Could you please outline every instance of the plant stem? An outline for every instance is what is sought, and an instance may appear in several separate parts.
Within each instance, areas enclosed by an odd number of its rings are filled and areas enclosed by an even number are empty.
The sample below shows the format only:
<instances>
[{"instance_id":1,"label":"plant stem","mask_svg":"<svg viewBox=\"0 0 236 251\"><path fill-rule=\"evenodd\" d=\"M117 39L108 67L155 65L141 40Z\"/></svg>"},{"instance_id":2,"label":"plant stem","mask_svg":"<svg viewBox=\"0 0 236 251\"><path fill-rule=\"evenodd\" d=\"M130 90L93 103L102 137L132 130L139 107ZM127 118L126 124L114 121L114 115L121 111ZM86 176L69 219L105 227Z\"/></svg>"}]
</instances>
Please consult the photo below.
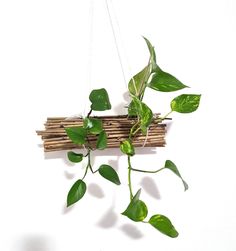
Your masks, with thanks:
<instances>
[{"instance_id":1,"label":"plant stem","mask_svg":"<svg viewBox=\"0 0 236 251\"><path fill-rule=\"evenodd\" d=\"M130 141L132 139L130 138L136 134L132 132L134 131L134 130L137 125L139 124L139 119L132 127L130 130L129 137ZM137 130L137 129L136 128L136 130Z\"/></svg>"},{"instance_id":2,"label":"plant stem","mask_svg":"<svg viewBox=\"0 0 236 251\"><path fill-rule=\"evenodd\" d=\"M163 117L158 118L156 122L158 123L161 122L169 116L172 112L171 110L169 113L168 113Z\"/></svg>"},{"instance_id":3,"label":"plant stem","mask_svg":"<svg viewBox=\"0 0 236 251\"><path fill-rule=\"evenodd\" d=\"M87 164L85 172L83 177L82 179L83 181L86 176L89 168L89 161L88 159L88 164ZM89 155L88 154L88 156L89 156ZM88 158L89 160L89 157Z\"/></svg>"},{"instance_id":4,"label":"plant stem","mask_svg":"<svg viewBox=\"0 0 236 251\"><path fill-rule=\"evenodd\" d=\"M88 153L88 166L91 171L93 174L97 172L98 170L98 168L95 172L92 168L91 161L91 151L89 148Z\"/></svg>"},{"instance_id":5,"label":"plant stem","mask_svg":"<svg viewBox=\"0 0 236 251\"><path fill-rule=\"evenodd\" d=\"M131 168L132 171L140 172L147 173L155 173L159 172L164 169L166 168L164 167L157 170L151 171L150 171L138 169Z\"/></svg>"},{"instance_id":6,"label":"plant stem","mask_svg":"<svg viewBox=\"0 0 236 251\"><path fill-rule=\"evenodd\" d=\"M87 115L87 118L89 118L92 112L92 108Z\"/></svg>"},{"instance_id":7,"label":"plant stem","mask_svg":"<svg viewBox=\"0 0 236 251\"><path fill-rule=\"evenodd\" d=\"M89 150L88 160L88 164L90 169L92 173L95 173L92 168L91 161L91 150Z\"/></svg>"},{"instance_id":8,"label":"plant stem","mask_svg":"<svg viewBox=\"0 0 236 251\"><path fill-rule=\"evenodd\" d=\"M92 170L91 163L91 151L89 148L88 153L88 165L91 171L92 171L91 168Z\"/></svg>"},{"instance_id":9,"label":"plant stem","mask_svg":"<svg viewBox=\"0 0 236 251\"><path fill-rule=\"evenodd\" d=\"M91 151L88 147L87 149L88 151L86 155L88 157L88 161L84 175L82 179L82 180L86 177L88 170L89 169L90 169L92 173L96 173L92 170L91 161Z\"/></svg>"},{"instance_id":10,"label":"plant stem","mask_svg":"<svg viewBox=\"0 0 236 251\"><path fill-rule=\"evenodd\" d=\"M88 157L89 154L89 150L85 156L84 154L84 157ZM87 148L86 147L86 149L87 149Z\"/></svg>"},{"instance_id":11,"label":"plant stem","mask_svg":"<svg viewBox=\"0 0 236 251\"><path fill-rule=\"evenodd\" d=\"M128 156L128 183L130 194L130 200L132 200L133 196L132 188L131 179L131 172L132 168L131 165L130 156Z\"/></svg>"},{"instance_id":12,"label":"plant stem","mask_svg":"<svg viewBox=\"0 0 236 251\"><path fill-rule=\"evenodd\" d=\"M98 172L99 169L98 169L95 171L94 172L91 165L90 169L93 174L96 174L94 173Z\"/></svg>"},{"instance_id":13,"label":"plant stem","mask_svg":"<svg viewBox=\"0 0 236 251\"><path fill-rule=\"evenodd\" d=\"M140 129L140 127L136 129L132 134L132 136L136 136L135 135Z\"/></svg>"}]
</instances>

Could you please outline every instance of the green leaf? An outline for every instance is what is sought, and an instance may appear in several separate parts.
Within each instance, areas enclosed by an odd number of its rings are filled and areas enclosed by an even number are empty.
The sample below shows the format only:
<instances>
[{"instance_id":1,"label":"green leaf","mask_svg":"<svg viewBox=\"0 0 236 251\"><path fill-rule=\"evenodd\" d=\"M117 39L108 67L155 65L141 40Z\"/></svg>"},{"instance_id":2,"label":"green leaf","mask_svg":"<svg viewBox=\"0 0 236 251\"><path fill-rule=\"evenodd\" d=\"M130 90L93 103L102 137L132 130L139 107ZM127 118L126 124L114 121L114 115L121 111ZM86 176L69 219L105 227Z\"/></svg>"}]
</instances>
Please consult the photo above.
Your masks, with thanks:
<instances>
[{"instance_id":1,"label":"green leaf","mask_svg":"<svg viewBox=\"0 0 236 251\"><path fill-rule=\"evenodd\" d=\"M188 188L188 185L183 179L178 169L175 164L171 161L170 160L166 160L165 164L165 168L169 169L170 170L176 174L182 181L184 186L185 192Z\"/></svg>"},{"instance_id":2,"label":"green leaf","mask_svg":"<svg viewBox=\"0 0 236 251\"><path fill-rule=\"evenodd\" d=\"M102 131L99 135L97 140L96 147L97 149L102 150L106 148L107 146L107 135L105 131Z\"/></svg>"},{"instance_id":3,"label":"green leaf","mask_svg":"<svg viewBox=\"0 0 236 251\"><path fill-rule=\"evenodd\" d=\"M132 199L133 201L134 202L138 200L139 200L141 193L141 187L136 193Z\"/></svg>"},{"instance_id":4,"label":"green leaf","mask_svg":"<svg viewBox=\"0 0 236 251\"><path fill-rule=\"evenodd\" d=\"M107 93L106 89L102 88L100 89L96 89L91 92L89 98L92 104L91 105L91 109L95 111L100 111L109 110L111 109L111 105L109 99L108 93Z\"/></svg>"},{"instance_id":5,"label":"green leaf","mask_svg":"<svg viewBox=\"0 0 236 251\"><path fill-rule=\"evenodd\" d=\"M149 66L146 66L146 67L132 78L129 82L128 87L130 94L131 94L138 97L142 94L146 86L147 81L150 75L150 71Z\"/></svg>"},{"instance_id":6,"label":"green leaf","mask_svg":"<svg viewBox=\"0 0 236 251\"><path fill-rule=\"evenodd\" d=\"M151 72L152 72L159 68L156 63L156 55L155 50L151 43L147 38L143 37L144 38L149 50L150 54L150 58Z\"/></svg>"},{"instance_id":7,"label":"green leaf","mask_svg":"<svg viewBox=\"0 0 236 251\"><path fill-rule=\"evenodd\" d=\"M128 155L129 156L133 156L135 154L135 150L133 145L132 144L130 140L125 140L121 142L120 145L120 149L123 153Z\"/></svg>"},{"instance_id":8,"label":"green leaf","mask_svg":"<svg viewBox=\"0 0 236 251\"><path fill-rule=\"evenodd\" d=\"M147 83L151 73L157 71L159 68L156 63L156 56L154 48L150 42L147 38L143 37L145 40L149 50L150 54L150 61L148 65L141 71L134 76L129 82L128 86L130 94L137 97L141 97L147 85Z\"/></svg>"},{"instance_id":9,"label":"green leaf","mask_svg":"<svg viewBox=\"0 0 236 251\"><path fill-rule=\"evenodd\" d=\"M127 209L121 214L126 216L130 219L137 222L140 221L142 221L147 217L148 211L146 204L143 201L139 200L140 192L141 194L141 189L140 189L133 198L127 208Z\"/></svg>"},{"instance_id":10,"label":"green leaf","mask_svg":"<svg viewBox=\"0 0 236 251\"><path fill-rule=\"evenodd\" d=\"M137 116L137 112L135 106L134 101L132 100L129 105L128 108L128 116Z\"/></svg>"},{"instance_id":11,"label":"green leaf","mask_svg":"<svg viewBox=\"0 0 236 251\"><path fill-rule=\"evenodd\" d=\"M137 98L135 97L133 97L133 100L135 108L137 114L140 119L140 123L142 131L145 134L149 125L151 124L153 118L153 114L151 109L144 103Z\"/></svg>"},{"instance_id":12,"label":"green leaf","mask_svg":"<svg viewBox=\"0 0 236 251\"><path fill-rule=\"evenodd\" d=\"M71 188L68 194L67 199L67 207L68 207L80 200L84 195L86 191L86 185L83 180L80 180L80 179L76 181Z\"/></svg>"},{"instance_id":13,"label":"green leaf","mask_svg":"<svg viewBox=\"0 0 236 251\"><path fill-rule=\"evenodd\" d=\"M111 166L107 165L103 164L105 165L101 165L98 170L100 175L106 179L116 184L116 185L120 185L121 184L120 181L119 177L117 173Z\"/></svg>"},{"instance_id":14,"label":"green leaf","mask_svg":"<svg viewBox=\"0 0 236 251\"><path fill-rule=\"evenodd\" d=\"M83 154L79 154L72 151L69 151L67 154L68 158L71 162L76 163L81 162L83 159Z\"/></svg>"},{"instance_id":15,"label":"green leaf","mask_svg":"<svg viewBox=\"0 0 236 251\"><path fill-rule=\"evenodd\" d=\"M155 50L151 43L148 39L144 37L145 40L147 44L150 54L150 58L151 72L154 73L150 82L148 85L151 88L158 91L166 92L170 92L179 90L184 88L186 87L188 87L180 82L180 81L170 74L163 71L160 68L156 63L156 57Z\"/></svg>"},{"instance_id":16,"label":"green leaf","mask_svg":"<svg viewBox=\"0 0 236 251\"><path fill-rule=\"evenodd\" d=\"M170 74L165 72L160 69L157 69L154 74L153 74L149 84L147 86L155 90L163 92L171 92L180 90L184 88L189 87L182 83L176 78Z\"/></svg>"},{"instance_id":17,"label":"green leaf","mask_svg":"<svg viewBox=\"0 0 236 251\"><path fill-rule=\"evenodd\" d=\"M89 129L93 127L92 119L91 118L87 118L87 117L83 119L83 126L85 129Z\"/></svg>"},{"instance_id":18,"label":"green leaf","mask_svg":"<svg viewBox=\"0 0 236 251\"><path fill-rule=\"evenodd\" d=\"M90 118L85 118L83 121L83 125L85 129L88 129L89 133L95 134L99 134L103 130L102 121L100 119Z\"/></svg>"},{"instance_id":19,"label":"green leaf","mask_svg":"<svg viewBox=\"0 0 236 251\"><path fill-rule=\"evenodd\" d=\"M121 214L126 216L130 219L136 222L141 221L143 221L147 216L148 210L146 205L143 201L139 200L138 200L134 202L131 201L131 202L127 208L127 209Z\"/></svg>"},{"instance_id":20,"label":"green leaf","mask_svg":"<svg viewBox=\"0 0 236 251\"><path fill-rule=\"evenodd\" d=\"M171 107L172 111L175 111L181 113L189 113L193 112L197 110L199 106L201 95L189 94L183 94L175 98L171 101Z\"/></svg>"},{"instance_id":21,"label":"green leaf","mask_svg":"<svg viewBox=\"0 0 236 251\"><path fill-rule=\"evenodd\" d=\"M78 144L84 144L86 142L86 138L87 134L85 129L82 127L72 127L70 128L65 128L65 130L67 134L67 135L73 143Z\"/></svg>"},{"instance_id":22,"label":"green leaf","mask_svg":"<svg viewBox=\"0 0 236 251\"><path fill-rule=\"evenodd\" d=\"M178 236L179 235L175 228L174 227L171 222L167 217L163 215L157 214L158 215L154 215L150 218L149 222L151 225L162 233L170 237L174 238Z\"/></svg>"}]
</instances>

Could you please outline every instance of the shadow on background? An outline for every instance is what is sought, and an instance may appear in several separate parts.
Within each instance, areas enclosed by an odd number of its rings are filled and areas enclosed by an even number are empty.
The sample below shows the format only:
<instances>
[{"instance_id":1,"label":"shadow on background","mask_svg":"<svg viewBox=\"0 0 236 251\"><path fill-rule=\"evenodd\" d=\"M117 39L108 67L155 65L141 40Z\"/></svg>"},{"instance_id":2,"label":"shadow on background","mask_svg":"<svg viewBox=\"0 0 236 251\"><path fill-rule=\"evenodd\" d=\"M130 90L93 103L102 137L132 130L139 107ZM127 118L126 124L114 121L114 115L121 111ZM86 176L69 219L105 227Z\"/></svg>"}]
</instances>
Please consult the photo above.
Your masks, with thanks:
<instances>
[{"instance_id":1,"label":"shadow on background","mask_svg":"<svg viewBox=\"0 0 236 251\"><path fill-rule=\"evenodd\" d=\"M164 123L165 123L167 127L166 128L166 138L168 136L172 129L173 121L171 120L167 120L169 121L164 121Z\"/></svg>"},{"instance_id":2,"label":"shadow on background","mask_svg":"<svg viewBox=\"0 0 236 251\"><path fill-rule=\"evenodd\" d=\"M45 152L44 155L45 160L56 159L60 159L68 166L75 166L76 164L70 162L67 157L67 151L60 151L56 152ZM96 157L105 156L116 156L118 157L125 156L120 150L119 148L108 148L110 149L99 150L93 151L92 153L93 161ZM137 147L136 149L136 153L142 155L156 154L156 147ZM84 154L87 153L82 149L75 149L72 151L79 152L80 152Z\"/></svg>"},{"instance_id":3,"label":"shadow on background","mask_svg":"<svg viewBox=\"0 0 236 251\"><path fill-rule=\"evenodd\" d=\"M121 226L120 229L125 235L132 239L140 239L144 236L140 230L135 226L131 224L125 224Z\"/></svg>"},{"instance_id":4,"label":"shadow on background","mask_svg":"<svg viewBox=\"0 0 236 251\"><path fill-rule=\"evenodd\" d=\"M64 174L66 178L66 179L70 180L75 178L76 174L75 176L75 173L72 173L66 170L65 169Z\"/></svg>"},{"instance_id":5,"label":"shadow on background","mask_svg":"<svg viewBox=\"0 0 236 251\"><path fill-rule=\"evenodd\" d=\"M13 250L16 251L56 251L55 246L52 240L45 236L37 235L34 235L30 236L26 236L24 237L20 240L16 244Z\"/></svg>"},{"instance_id":6,"label":"shadow on background","mask_svg":"<svg viewBox=\"0 0 236 251\"><path fill-rule=\"evenodd\" d=\"M159 200L161 199L161 196L158 188L154 180L153 179L153 178L146 176L147 177L143 177L140 183L140 184L147 194L148 194L152 197Z\"/></svg>"},{"instance_id":7,"label":"shadow on background","mask_svg":"<svg viewBox=\"0 0 236 251\"><path fill-rule=\"evenodd\" d=\"M56 159L60 159L68 166L75 166L75 163L70 162L67 157L67 152L69 151L62 150L64 151L48 152L44 152L44 158L45 160ZM76 149L74 150L75 152L79 151L83 153L84 153L86 152L82 149Z\"/></svg>"},{"instance_id":8,"label":"shadow on background","mask_svg":"<svg viewBox=\"0 0 236 251\"><path fill-rule=\"evenodd\" d=\"M65 203L62 208L62 214L64 214L64 215L70 212L74 209L74 205L67 207L67 204Z\"/></svg>"},{"instance_id":9,"label":"shadow on background","mask_svg":"<svg viewBox=\"0 0 236 251\"><path fill-rule=\"evenodd\" d=\"M116 225L117 221L118 221L118 217L116 213L114 211L114 206L112 205L105 213L100 220L96 225L102 228L110 228Z\"/></svg>"},{"instance_id":10,"label":"shadow on background","mask_svg":"<svg viewBox=\"0 0 236 251\"><path fill-rule=\"evenodd\" d=\"M98 184L94 183L90 183L88 186L88 193L94 197L98 198L99 199L104 198L105 194L104 196L104 192L103 190Z\"/></svg>"}]
</instances>

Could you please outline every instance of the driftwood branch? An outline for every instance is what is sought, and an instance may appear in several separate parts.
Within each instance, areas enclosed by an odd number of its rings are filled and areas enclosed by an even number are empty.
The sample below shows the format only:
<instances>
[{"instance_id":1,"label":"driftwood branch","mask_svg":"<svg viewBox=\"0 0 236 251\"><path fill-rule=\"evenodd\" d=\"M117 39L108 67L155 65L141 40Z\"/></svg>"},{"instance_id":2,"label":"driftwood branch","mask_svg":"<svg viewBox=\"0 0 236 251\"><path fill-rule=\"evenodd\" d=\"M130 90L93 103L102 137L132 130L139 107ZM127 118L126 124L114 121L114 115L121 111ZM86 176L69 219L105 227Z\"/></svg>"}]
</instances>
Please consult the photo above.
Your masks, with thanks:
<instances>
[{"instance_id":1,"label":"driftwood branch","mask_svg":"<svg viewBox=\"0 0 236 251\"><path fill-rule=\"evenodd\" d=\"M45 130L35 132L42 137L45 152L55 151L66 150L77 148L83 148L83 146L79 146L72 143L70 139L66 136L65 127L82 126L83 122L81 118L49 117L45 124ZM103 122L103 127L107 134L108 140L107 148L118 148L121 141L128 138L129 132L131 128L138 120L134 117L128 118L127 115L121 115L119 116L111 116L93 117L96 118L100 118ZM166 125L162 123L157 124L154 122L150 125L147 136L141 134L141 132L136 135L133 141L134 146L137 147L145 146L146 147L161 147L165 146ZM88 137L89 141L94 148L96 145L97 135L92 135Z\"/></svg>"}]
</instances>

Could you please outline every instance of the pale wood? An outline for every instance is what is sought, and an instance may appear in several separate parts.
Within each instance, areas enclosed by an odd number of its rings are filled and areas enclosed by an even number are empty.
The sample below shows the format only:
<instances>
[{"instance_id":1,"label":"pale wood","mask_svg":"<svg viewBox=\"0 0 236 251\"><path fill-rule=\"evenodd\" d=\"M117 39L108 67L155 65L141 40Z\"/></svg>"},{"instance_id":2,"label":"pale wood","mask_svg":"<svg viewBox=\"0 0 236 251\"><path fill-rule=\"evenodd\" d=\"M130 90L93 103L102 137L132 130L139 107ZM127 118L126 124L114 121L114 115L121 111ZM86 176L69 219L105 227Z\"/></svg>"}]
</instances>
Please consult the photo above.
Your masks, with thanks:
<instances>
[{"instance_id":1,"label":"pale wood","mask_svg":"<svg viewBox=\"0 0 236 251\"><path fill-rule=\"evenodd\" d=\"M46 130L35 131L43 139L44 152L67 150L77 148L83 148L83 146L79 146L72 143L70 139L66 136L65 128L70 127L82 126L83 124L82 118L49 117L44 125ZM127 115L121 115L117 116L112 116L92 117L95 118L100 118L103 122L103 128L107 134L108 141L107 148L118 148L121 141L128 138L128 135L131 128L137 121L135 117L128 118ZM138 133L133 140L133 145L136 147L164 147L165 145L166 124L160 123L152 123L149 128L147 136ZM94 148L96 145L97 135L89 135L89 141ZM160 114L156 114L157 117Z\"/></svg>"}]
</instances>

